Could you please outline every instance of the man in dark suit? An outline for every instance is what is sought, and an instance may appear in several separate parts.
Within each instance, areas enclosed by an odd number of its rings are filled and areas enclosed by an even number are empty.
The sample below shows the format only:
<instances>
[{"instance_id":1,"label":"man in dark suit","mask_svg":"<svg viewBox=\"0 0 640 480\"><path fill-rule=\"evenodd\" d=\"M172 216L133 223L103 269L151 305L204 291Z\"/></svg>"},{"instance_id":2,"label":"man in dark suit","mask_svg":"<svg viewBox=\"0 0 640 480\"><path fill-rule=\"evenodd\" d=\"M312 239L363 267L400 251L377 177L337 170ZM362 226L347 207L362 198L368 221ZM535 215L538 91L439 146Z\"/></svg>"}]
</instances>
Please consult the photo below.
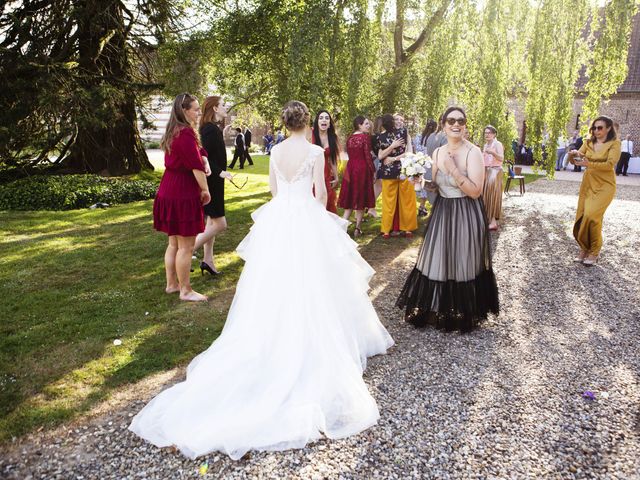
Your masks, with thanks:
<instances>
[{"instance_id":1,"label":"man in dark suit","mask_svg":"<svg viewBox=\"0 0 640 480\"><path fill-rule=\"evenodd\" d=\"M244 140L244 144L245 152L244 159L241 160L241 167L239 168L243 168L244 162L245 160L248 161L249 165L253 165L253 162L251 157L249 153L249 149L251 145L252 133L249 128L245 125Z\"/></svg>"},{"instance_id":2,"label":"man in dark suit","mask_svg":"<svg viewBox=\"0 0 640 480\"><path fill-rule=\"evenodd\" d=\"M237 160L240 159L240 169L244 169L245 151L244 137L240 128L239 127L234 130L236 130L235 147L233 159L231 163L228 168L233 169Z\"/></svg>"}]
</instances>

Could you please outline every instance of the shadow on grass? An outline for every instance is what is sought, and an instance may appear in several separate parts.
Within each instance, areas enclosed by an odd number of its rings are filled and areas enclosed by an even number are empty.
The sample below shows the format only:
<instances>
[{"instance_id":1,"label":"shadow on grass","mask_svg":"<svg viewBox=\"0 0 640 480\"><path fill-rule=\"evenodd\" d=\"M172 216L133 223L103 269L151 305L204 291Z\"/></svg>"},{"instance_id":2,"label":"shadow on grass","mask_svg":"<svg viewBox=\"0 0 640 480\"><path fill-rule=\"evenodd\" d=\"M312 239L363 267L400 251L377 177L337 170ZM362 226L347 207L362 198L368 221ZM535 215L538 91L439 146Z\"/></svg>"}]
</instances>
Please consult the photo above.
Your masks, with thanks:
<instances>
[{"instance_id":1,"label":"shadow on grass","mask_svg":"<svg viewBox=\"0 0 640 480\"><path fill-rule=\"evenodd\" d=\"M243 263L233 250L251 227L250 213L269 199L266 175L252 173L250 185L241 191L227 190L227 220L231 228L216 240L216 262L225 274L219 277L192 275L193 288L210 296L209 304L180 303L177 296L165 294L163 258L167 237L152 230L152 201L143 201L99 211L91 210L56 212L2 212L0 249L0 362L0 442L44 426L54 426L92 407L120 386L185 363L208 346L220 333ZM114 339L122 340L122 346L113 346Z\"/></svg>"}]
</instances>

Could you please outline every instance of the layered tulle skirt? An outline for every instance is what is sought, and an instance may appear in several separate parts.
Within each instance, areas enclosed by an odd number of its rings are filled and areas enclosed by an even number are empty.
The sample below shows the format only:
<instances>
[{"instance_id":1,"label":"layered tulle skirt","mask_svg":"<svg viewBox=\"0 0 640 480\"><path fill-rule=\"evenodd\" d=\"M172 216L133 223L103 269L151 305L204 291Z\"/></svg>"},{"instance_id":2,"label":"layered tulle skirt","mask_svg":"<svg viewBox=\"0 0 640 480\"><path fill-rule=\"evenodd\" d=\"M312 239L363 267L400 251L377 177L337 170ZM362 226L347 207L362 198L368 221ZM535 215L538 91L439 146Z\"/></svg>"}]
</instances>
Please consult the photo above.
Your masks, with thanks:
<instances>
[{"instance_id":1,"label":"layered tulle skirt","mask_svg":"<svg viewBox=\"0 0 640 480\"><path fill-rule=\"evenodd\" d=\"M133 432L160 447L174 445L191 459L217 449L237 460L249 450L281 450L301 447L323 434L332 439L355 434L375 424L379 416L377 406L362 378L367 357L384 352L394 343L380 322L367 294L369 280L374 272L358 253L356 245L346 233L346 221L328 213L310 194L305 200L280 195L254 213L255 224L237 249L246 262L222 333L212 346L193 360L187 369L187 379L158 395L135 417L130 427Z\"/></svg>"},{"instance_id":2,"label":"layered tulle skirt","mask_svg":"<svg viewBox=\"0 0 640 480\"><path fill-rule=\"evenodd\" d=\"M407 278L395 305L406 310L406 320L420 327L430 322L447 330L469 331L491 312L497 314L499 310L498 290L492 266L486 217L482 200L467 197L449 198L438 196L426 226L425 237L415 266Z\"/></svg>"}]
</instances>

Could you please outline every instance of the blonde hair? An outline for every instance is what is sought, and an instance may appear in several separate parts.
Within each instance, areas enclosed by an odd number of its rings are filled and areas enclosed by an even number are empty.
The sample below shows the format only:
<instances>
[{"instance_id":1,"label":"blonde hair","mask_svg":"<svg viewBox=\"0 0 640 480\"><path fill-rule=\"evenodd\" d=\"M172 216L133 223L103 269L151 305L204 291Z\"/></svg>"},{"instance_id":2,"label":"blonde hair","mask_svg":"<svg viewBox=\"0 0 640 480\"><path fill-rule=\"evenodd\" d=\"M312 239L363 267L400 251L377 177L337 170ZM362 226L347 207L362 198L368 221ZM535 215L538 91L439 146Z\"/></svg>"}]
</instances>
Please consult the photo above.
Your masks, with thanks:
<instances>
[{"instance_id":1,"label":"blonde hair","mask_svg":"<svg viewBox=\"0 0 640 480\"><path fill-rule=\"evenodd\" d=\"M174 101L169 120L167 124L165 132L161 140L160 145L161 149L166 153L170 153L171 145L172 141L179 133L183 128L190 128L194 133L198 144L200 147L200 139L198 133L186 118L184 111L189 110L193 102L197 100L195 97L187 93L177 95Z\"/></svg>"}]
</instances>

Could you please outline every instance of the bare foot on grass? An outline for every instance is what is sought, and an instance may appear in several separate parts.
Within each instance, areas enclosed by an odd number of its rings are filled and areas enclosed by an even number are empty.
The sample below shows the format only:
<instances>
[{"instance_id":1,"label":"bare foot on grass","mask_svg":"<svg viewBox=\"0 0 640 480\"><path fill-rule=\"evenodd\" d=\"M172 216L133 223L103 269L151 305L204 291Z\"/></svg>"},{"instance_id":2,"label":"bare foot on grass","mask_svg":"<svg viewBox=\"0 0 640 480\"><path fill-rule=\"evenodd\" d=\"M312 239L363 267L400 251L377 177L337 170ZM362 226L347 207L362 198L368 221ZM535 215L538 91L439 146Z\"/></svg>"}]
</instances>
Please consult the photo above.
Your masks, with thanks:
<instances>
[{"instance_id":1,"label":"bare foot on grass","mask_svg":"<svg viewBox=\"0 0 640 480\"><path fill-rule=\"evenodd\" d=\"M208 298L206 296L192 290L187 292L183 293L180 294L180 300L187 301L195 302L202 301L208 301Z\"/></svg>"}]
</instances>

